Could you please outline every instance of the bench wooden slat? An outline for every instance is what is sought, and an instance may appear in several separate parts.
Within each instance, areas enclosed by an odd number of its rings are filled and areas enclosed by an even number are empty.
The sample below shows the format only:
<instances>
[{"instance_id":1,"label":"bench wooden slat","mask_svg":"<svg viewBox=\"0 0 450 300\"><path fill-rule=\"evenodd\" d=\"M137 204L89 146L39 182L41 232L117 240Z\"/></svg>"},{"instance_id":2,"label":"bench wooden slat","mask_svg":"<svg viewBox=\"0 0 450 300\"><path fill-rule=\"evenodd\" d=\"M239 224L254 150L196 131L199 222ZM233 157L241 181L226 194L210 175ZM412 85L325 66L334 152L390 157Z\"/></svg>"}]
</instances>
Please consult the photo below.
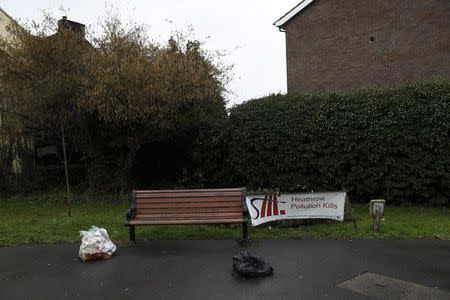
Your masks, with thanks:
<instances>
[{"instance_id":1,"label":"bench wooden slat","mask_svg":"<svg viewBox=\"0 0 450 300\"><path fill-rule=\"evenodd\" d=\"M238 197L242 195L238 192L233 192L228 192L216 193L212 192L206 193L157 193L143 194L145 193L136 194L137 199L148 198L180 198L187 197L185 198L199 197L208 198L217 197L217 198L230 196L228 197Z\"/></svg>"},{"instance_id":2,"label":"bench wooden slat","mask_svg":"<svg viewBox=\"0 0 450 300\"><path fill-rule=\"evenodd\" d=\"M194 212L196 213L177 213L155 214L145 214L137 213L135 217L135 219L143 219L162 218L160 219L169 218L192 218L213 217L241 217L243 213L237 212L225 212L210 213L212 212L204 213L200 213Z\"/></svg>"},{"instance_id":3,"label":"bench wooden slat","mask_svg":"<svg viewBox=\"0 0 450 300\"><path fill-rule=\"evenodd\" d=\"M218 189L191 189L171 190L135 190L136 194L148 194L157 193L155 194L162 193L211 193L209 192L215 193L222 192L220 193L227 192L239 192L239 193L243 190L240 188L220 188Z\"/></svg>"},{"instance_id":4,"label":"bench wooden slat","mask_svg":"<svg viewBox=\"0 0 450 300\"><path fill-rule=\"evenodd\" d=\"M231 219L213 219L191 220L147 220L143 221L139 220L131 220L128 225L178 225L201 224L230 224L241 223L245 221L244 218L237 218L233 219L229 218Z\"/></svg>"},{"instance_id":5,"label":"bench wooden slat","mask_svg":"<svg viewBox=\"0 0 450 300\"><path fill-rule=\"evenodd\" d=\"M136 203L136 205L137 209L142 208L168 208L175 207L180 208L201 207L205 208L206 207L241 207L242 205L241 203L235 202L207 202L203 203L146 203L144 204L140 203Z\"/></svg>"},{"instance_id":6,"label":"bench wooden slat","mask_svg":"<svg viewBox=\"0 0 450 300\"><path fill-rule=\"evenodd\" d=\"M237 212L242 213L242 208L238 207L224 207L216 208L206 207L183 208L171 207L169 208L161 208L153 209L138 208L136 211L137 213L148 214L173 213L182 213L186 212L189 213L197 213L220 212Z\"/></svg>"},{"instance_id":7,"label":"bench wooden slat","mask_svg":"<svg viewBox=\"0 0 450 300\"><path fill-rule=\"evenodd\" d=\"M188 222L194 220L214 220L219 219L224 220L233 219L237 219L242 220L239 222L242 222L243 218L242 216L225 216L205 217L201 217L198 216L194 217L177 217L151 218L149 218L141 219L137 218L133 220L137 222L158 221L170 222L173 221L183 221L183 220Z\"/></svg>"},{"instance_id":8,"label":"bench wooden slat","mask_svg":"<svg viewBox=\"0 0 450 300\"><path fill-rule=\"evenodd\" d=\"M137 204L152 203L181 203L210 202L238 202L240 203L242 201L241 196L233 196L219 197L215 198L205 197L192 196L190 197L180 197L170 198L166 197L144 198L137 198L136 201Z\"/></svg>"}]
</instances>

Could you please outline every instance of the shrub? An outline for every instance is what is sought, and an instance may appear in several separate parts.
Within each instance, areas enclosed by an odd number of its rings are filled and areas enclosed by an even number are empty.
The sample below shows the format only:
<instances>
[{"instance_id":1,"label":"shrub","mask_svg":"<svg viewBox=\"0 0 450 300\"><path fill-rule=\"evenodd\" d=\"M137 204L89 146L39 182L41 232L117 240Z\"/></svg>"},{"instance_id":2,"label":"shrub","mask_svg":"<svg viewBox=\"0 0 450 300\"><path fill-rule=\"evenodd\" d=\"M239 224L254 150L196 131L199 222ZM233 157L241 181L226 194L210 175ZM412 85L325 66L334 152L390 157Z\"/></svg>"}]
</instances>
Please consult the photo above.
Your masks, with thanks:
<instances>
[{"instance_id":1,"label":"shrub","mask_svg":"<svg viewBox=\"0 0 450 300\"><path fill-rule=\"evenodd\" d=\"M349 92L308 95L272 95L259 99L251 100L231 109L229 135L229 164L235 180L253 189L268 187L288 191L333 190L347 189L361 200L376 197L384 197L394 203L410 202L419 203L449 204L450 188L450 82L441 80L414 83L393 89L368 89Z\"/></svg>"}]
</instances>

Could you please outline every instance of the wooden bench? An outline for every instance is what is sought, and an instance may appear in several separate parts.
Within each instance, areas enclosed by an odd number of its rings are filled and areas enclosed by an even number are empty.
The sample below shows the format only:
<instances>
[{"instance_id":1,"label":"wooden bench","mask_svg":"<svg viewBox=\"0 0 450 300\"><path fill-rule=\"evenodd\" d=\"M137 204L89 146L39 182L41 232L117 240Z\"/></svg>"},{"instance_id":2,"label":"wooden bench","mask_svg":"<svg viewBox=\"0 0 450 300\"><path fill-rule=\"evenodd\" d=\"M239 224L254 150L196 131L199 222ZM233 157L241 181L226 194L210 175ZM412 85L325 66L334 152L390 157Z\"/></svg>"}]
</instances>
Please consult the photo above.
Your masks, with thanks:
<instances>
[{"instance_id":1,"label":"wooden bench","mask_svg":"<svg viewBox=\"0 0 450 300\"><path fill-rule=\"evenodd\" d=\"M135 243L135 226L146 225L167 225L171 224L175 225L210 224L243 224L243 237L245 241L248 236L247 232L248 212L246 204L246 188L223 188L221 189L174 190L136 190L132 192L131 207L126 213L126 220L125 225L129 227L130 239L130 243Z\"/></svg>"}]
</instances>

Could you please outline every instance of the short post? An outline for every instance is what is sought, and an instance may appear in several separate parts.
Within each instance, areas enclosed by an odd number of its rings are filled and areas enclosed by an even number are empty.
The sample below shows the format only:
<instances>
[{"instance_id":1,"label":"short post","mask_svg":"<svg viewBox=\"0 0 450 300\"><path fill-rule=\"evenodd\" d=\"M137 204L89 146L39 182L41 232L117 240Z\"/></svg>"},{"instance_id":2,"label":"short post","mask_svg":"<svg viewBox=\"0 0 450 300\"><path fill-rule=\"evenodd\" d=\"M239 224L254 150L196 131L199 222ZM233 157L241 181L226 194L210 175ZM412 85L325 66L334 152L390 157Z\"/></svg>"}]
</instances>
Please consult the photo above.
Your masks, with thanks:
<instances>
[{"instance_id":1,"label":"short post","mask_svg":"<svg viewBox=\"0 0 450 300\"><path fill-rule=\"evenodd\" d=\"M380 223L382 218L384 214L385 202L387 202L383 199L374 199L370 201L370 214L374 219L374 229L375 231L379 231L380 227Z\"/></svg>"}]
</instances>

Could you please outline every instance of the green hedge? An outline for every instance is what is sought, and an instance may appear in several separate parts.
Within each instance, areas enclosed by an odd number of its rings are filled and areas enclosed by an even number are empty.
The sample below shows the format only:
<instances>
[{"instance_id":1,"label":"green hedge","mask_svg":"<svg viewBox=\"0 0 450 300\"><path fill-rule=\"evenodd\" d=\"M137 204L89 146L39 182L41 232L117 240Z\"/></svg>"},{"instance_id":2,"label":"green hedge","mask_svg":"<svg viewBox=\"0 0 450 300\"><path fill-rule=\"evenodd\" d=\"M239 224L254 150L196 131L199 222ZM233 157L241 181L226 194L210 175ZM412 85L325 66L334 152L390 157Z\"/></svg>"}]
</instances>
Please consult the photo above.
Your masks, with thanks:
<instances>
[{"instance_id":1,"label":"green hedge","mask_svg":"<svg viewBox=\"0 0 450 300\"><path fill-rule=\"evenodd\" d=\"M441 80L415 83L394 89L369 89L350 92L310 95L272 95L236 106L230 111L229 150L228 162L235 181L254 189L265 188L277 188L284 191L334 190L347 189L360 200L383 196L392 203L418 203L449 204L450 188L450 82Z\"/></svg>"}]
</instances>

